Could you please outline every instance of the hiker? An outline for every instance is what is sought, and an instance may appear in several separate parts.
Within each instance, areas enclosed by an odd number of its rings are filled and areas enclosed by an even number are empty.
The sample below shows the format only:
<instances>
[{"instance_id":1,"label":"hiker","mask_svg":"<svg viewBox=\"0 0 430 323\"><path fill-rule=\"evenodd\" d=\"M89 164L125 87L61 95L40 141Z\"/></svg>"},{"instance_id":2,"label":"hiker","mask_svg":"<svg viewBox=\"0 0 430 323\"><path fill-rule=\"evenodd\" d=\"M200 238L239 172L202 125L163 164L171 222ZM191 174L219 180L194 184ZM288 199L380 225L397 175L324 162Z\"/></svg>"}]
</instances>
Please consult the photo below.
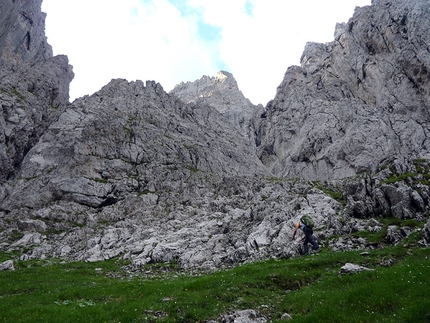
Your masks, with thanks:
<instances>
[{"instance_id":1,"label":"hiker","mask_svg":"<svg viewBox=\"0 0 430 323\"><path fill-rule=\"evenodd\" d=\"M320 247L313 236L313 222L311 218L307 215L304 215L296 225L295 230L293 235L292 240L294 240L297 232L300 227L303 231L305 235L301 241L304 241L303 246L303 255L307 255L309 252L308 242L312 244L312 249L316 251L314 252L318 252L320 251Z\"/></svg>"}]
</instances>

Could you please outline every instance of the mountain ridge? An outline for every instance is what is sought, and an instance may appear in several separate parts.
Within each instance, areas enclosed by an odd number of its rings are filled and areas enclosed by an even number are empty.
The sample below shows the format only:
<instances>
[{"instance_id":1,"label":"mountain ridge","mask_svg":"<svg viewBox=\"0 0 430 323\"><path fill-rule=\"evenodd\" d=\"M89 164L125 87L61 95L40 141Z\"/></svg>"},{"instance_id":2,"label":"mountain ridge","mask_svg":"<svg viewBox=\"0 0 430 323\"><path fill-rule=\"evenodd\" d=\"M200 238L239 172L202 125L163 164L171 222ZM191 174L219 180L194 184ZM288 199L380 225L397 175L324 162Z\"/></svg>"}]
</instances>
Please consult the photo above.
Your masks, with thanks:
<instances>
[{"instance_id":1,"label":"mountain ridge","mask_svg":"<svg viewBox=\"0 0 430 323\"><path fill-rule=\"evenodd\" d=\"M288 243L294 223L306 213L315 219L317 238L334 250L376 248L364 239L347 241L331 237L355 231L382 229L378 218L386 216L427 221L420 243L428 247L430 186L427 180L430 169L428 145L428 125L430 51L428 37L430 4L422 1L373 1L371 6L358 8L348 23L337 25L334 42L325 44L307 43L300 65L288 69L274 99L265 107L252 105L242 94L232 74L222 70L217 76L180 84L168 94L159 83L115 79L94 94L69 102L68 89L74 74L66 56L40 55L49 49L42 28L45 19L40 8L41 1L24 3L6 0L4 14L21 15L17 37L2 25L2 57L16 57L0 67L0 96L3 112L0 116L0 250L18 252L22 260L55 257L77 260L96 261L118 257L129 261L136 270L149 263L175 261L184 268L198 267L209 270L272 257L293 257L298 255L297 245ZM39 42L23 41L26 34L38 33ZM388 240L397 243L403 238L395 229ZM36 29L26 17L39 22Z\"/></svg>"}]
</instances>

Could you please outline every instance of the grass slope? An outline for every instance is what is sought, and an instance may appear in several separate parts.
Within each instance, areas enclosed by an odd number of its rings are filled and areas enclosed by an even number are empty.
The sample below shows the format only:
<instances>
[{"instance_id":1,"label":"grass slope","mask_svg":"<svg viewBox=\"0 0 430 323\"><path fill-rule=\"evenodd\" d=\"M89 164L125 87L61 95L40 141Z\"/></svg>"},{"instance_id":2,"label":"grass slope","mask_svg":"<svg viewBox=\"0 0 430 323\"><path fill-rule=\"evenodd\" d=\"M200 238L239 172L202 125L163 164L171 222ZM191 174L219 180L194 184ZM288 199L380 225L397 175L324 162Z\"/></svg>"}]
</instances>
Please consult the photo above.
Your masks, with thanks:
<instances>
[{"instance_id":1,"label":"grass slope","mask_svg":"<svg viewBox=\"0 0 430 323\"><path fill-rule=\"evenodd\" d=\"M146 267L146 273L132 276L124 270L125 263L120 261L107 261L96 263L75 263L55 261L15 261L16 271L0 271L0 322L205 322L233 310L256 309L272 322L281 322L281 315L288 312L295 322L430 322L430 249L417 247L409 248L403 245L370 251L365 257L359 251L336 253L325 250L318 254L294 259L273 260L245 265L211 274L191 275L182 272L172 264ZM340 275L339 270L348 261L368 267L375 270L349 275ZM12 255L3 253L0 257L0 262L9 259ZM380 266L387 259L395 263L389 267Z\"/></svg>"}]
</instances>

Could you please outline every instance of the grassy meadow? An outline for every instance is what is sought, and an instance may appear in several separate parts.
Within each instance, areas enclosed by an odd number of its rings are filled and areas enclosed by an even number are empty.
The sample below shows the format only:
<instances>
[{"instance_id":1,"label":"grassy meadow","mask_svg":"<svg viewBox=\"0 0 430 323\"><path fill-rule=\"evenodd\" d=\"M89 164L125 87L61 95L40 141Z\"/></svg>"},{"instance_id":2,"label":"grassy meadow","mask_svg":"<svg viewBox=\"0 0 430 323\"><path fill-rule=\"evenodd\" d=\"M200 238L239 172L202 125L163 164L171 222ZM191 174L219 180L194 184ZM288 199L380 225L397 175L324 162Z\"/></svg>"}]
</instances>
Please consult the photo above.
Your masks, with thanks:
<instances>
[{"instance_id":1,"label":"grassy meadow","mask_svg":"<svg viewBox=\"0 0 430 323\"><path fill-rule=\"evenodd\" d=\"M325 249L318 254L291 259L275 259L257 263L240 265L236 268L209 273L184 272L174 264L161 264L148 266L138 273L131 273L126 270L127 263L120 260L112 260L94 263L68 262L58 259L38 261L15 261L16 271L0 271L0 322L162 322L203 322L216 319L231 310L256 309L271 322L281 322L281 316L288 312L296 322L430 322L430 249L419 247L413 240L416 236L397 246L373 250L367 255L361 255L362 251L334 252ZM340 276L339 270L347 261L362 265L375 270ZM0 262L13 258L12 254L0 253Z\"/></svg>"}]
</instances>

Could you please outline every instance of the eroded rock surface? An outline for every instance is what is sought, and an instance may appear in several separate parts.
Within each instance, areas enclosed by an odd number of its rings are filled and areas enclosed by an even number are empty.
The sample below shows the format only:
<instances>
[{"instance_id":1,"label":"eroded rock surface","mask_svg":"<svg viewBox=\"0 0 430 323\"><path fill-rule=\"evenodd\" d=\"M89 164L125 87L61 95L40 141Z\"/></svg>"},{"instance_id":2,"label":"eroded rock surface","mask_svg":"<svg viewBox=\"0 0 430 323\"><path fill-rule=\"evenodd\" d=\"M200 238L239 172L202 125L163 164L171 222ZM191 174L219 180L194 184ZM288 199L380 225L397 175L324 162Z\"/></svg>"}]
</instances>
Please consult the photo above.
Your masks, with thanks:
<instances>
[{"instance_id":1,"label":"eroded rock surface","mask_svg":"<svg viewBox=\"0 0 430 323\"><path fill-rule=\"evenodd\" d=\"M45 15L40 12L41 0L33 1L18 1L6 0L1 2L0 27L0 100L2 112L0 116L0 185L14 176L19 168L26 153L34 146L50 124L55 121L65 109L69 99L69 85L74 76L66 56L53 56L51 47L47 42L44 32ZM2 199L2 191L0 187L0 202Z\"/></svg>"},{"instance_id":2,"label":"eroded rock surface","mask_svg":"<svg viewBox=\"0 0 430 323\"><path fill-rule=\"evenodd\" d=\"M255 115L262 114L264 109L262 105L253 105L249 99L245 98L232 74L225 71L221 71L214 77L204 76L200 79L193 82L180 83L170 92L186 103L193 102L199 104L207 104L217 109L222 115L239 129L241 133L248 137L253 144L256 140L255 135L255 125L253 120Z\"/></svg>"},{"instance_id":3,"label":"eroded rock surface","mask_svg":"<svg viewBox=\"0 0 430 323\"><path fill-rule=\"evenodd\" d=\"M395 159L428 158L430 149L429 143L430 67L430 19L430 5L427 1L374 0L372 5L356 9L353 17L346 23L336 25L335 40L327 44L308 43L301 58L301 66L293 66L288 69L273 101L269 102L266 115L259 130L259 157L277 176L298 177L324 180L334 178L343 178L367 171L375 171L379 165Z\"/></svg>"}]
</instances>

